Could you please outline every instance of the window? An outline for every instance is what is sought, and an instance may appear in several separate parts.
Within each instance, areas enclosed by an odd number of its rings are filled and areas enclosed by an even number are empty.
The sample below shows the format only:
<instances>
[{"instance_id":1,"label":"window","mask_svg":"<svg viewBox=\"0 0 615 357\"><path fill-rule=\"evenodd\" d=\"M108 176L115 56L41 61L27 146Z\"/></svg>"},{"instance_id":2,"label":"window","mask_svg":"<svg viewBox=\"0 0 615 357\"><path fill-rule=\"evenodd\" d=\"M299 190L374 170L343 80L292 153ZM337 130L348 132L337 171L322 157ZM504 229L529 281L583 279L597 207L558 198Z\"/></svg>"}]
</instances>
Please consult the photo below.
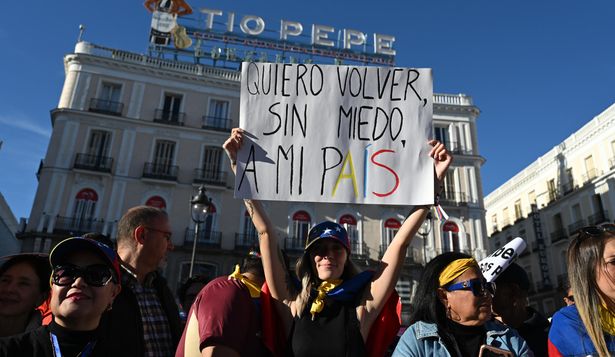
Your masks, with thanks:
<instances>
[{"instance_id":1,"label":"window","mask_svg":"<svg viewBox=\"0 0 615 357\"><path fill-rule=\"evenodd\" d=\"M309 230L311 227L311 217L307 212L303 211L297 211L292 217L292 225L293 225L292 229L293 237L300 242L306 242L307 240Z\"/></svg>"},{"instance_id":2,"label":"window","mask_svg":"<svg viewBox=\"0 0 615 357\"><path fill-rule=\"evenodd\" d=\"M547 182L547 187L548 191L549 201L552 201L556 199L556 192L555 179L552 179Z\"/></svg>"},{"instance_id":3,"label":"window","mask_svg":"<svg viewBox=\"0 0 615 357\"><path fill-rule=\"evenodd\" d=\"M444 251L451 251L460 252L461 250L459 238L459 227L455 222L451 221L447 221L442 225L443 237L443 245Z\"/></svg>"},{"instance_id":4,"label":"window","mask_svg":"<svg viewBox=\"0 0 615 357\"><path fill-rule=\"evenodd\" d=\"M448 127L436 126L434 128L435 139L446 145L448 149L450 143L448 131Z\"/></svg>"},{"instance_id":5,"label":"window","mask_svg":"<svg viewBox=\"0 0 615 357\"><path fill-rule=\"evenodd\" d=\"M75 202L73 212L73 221L76 227L79 227L81 224L92 220L94 216L95 212L96 204L98 200L97 192L91 189L87 188L78 192L75 198Z\"/></svg>"},{"instance_id":6,"label":"window","mask_svg":"<svg viewBox=\"0 0 615 357\"><path fill-rule=\"evenodd\" d=\"M174 156L175 142L170 141L166 140L157 140L156 142L153 163L154 169L156 173L165 174L170 174L170 168L174 161Z\"/></svg>"},{"instance_id":7,"label":"window","mask_svg":"<svg viewBox=\"0 0 615 357\"><path fill-rule=\"evenodd\" d=\"M98 98L92 98L90 108L91 111L109 114L120 115L123 109L123 105L120 101L121 93L121 85L115 83L103 82Z\"/></svg>"},{"instance_id":8,"label":"window","mask_svg":"<svg viewBox=\"0 0 615 357\"><path fill-rule=\"evenodd\" d=\"M357 220L353 215L347 214L339 217L338 223L343 226L346 230L348 234L352 249L352 253L361 253L359 247L359 240L357 226Z\"/></svg>"},{"instance_id":9,"label":"window","mask_svg":"<svg viewBox=\"0 0 615 357\"><path fill-rule=\"evenodd\" d=\"M597 176L597 173L595 168L594 167L593 157L591 155L585 158L585 165L586 173L587 177L585 181L587 181L591 180Z\"/></svg>"},{"instance_id":10,"label":"window","mask_svg":"<svg viewBox=\"0 0 615 357\"><path fill-rule=\"evenodd\" d=\"M533 190L528 193L528 200L530 204L536 204L536 195L534 190Z\"/></svg>"},{"instance_id":11,"label":"window","mask_svg":"<svg viewBox=\"0 0 615 357\"><path fill-rule=\"evenodd\" d=\"M456 201L455 182L454 169L449 169L446 174L444 180L444 185L442 195L442 197L449 200L450 201Z\"/></svg>"},{"instance_id":12,"label":"window","mask_svg":"<svg viewBox=\"0 0 615 357\"><path fill-rule=\"evenodd\" d=\"M522 219L523 215L521 204L521 200L517 200L514 204L515 214L515 219L516 221Z\"/></svg>"},{"instance_id":13,"label":"window","mask_svg":"<svg viewBox=\"0 0 615 357\"><path fill-rule=\"evenodd\" d=\"M107 157L109 153L109 149L110 143L111 133L107 131L101 130L92 130L89 137L86 154L91 158Z\"/></svg>"},{"instance_id":14,"label":"window","mask_svg":"<svg viewBox=\"0 0 615 357\"><path fill-rule=\"evenodd\" d=\"M223 100L212 99L209 103L209 108L205 123L203 124L207 127L220 128L225 128L225 129L230 127L228 122L230 102Z\"/></svg>"},{"instance_id":15,"label":"window","mask_svg":"<svg viewBox=\"0 0 615 357\"><path fill-rule=\"evenodd\" d=\"M574 222L581 220L582 216L580 204L577 203L572 206L572 217Z\"/></svg>"},{"instance_id":16,"label":"window","mask_svg":"<svg viewBox=\"0 0 615 357\"><path fill-rule=\"evenodd\" d=\"M223 149L219 147L207 146L204 149L202 165L203 175L202 179L209 181L216 181L216 182L221 180L221 169L223 154Z\"/></svg>"},{"instance_id":17,"label":"window","mask_svg":"<svg viewBox=\"0 0 615 357\"><path fill-rule=\"evenodd\" d=\"M553 228L555 231L559 231L563 230L563 223L562 218L560 213L556 213L558 214L553 215L552 220Z\"/></svg>"},{"instance_id":18,"label":"window","mask_svg":"<svg viewBox=\"0 0 615 357\"><path fill-rule=\"evenodd\" d=\"M503 223L502 223L504 227L509 226L510 224L510 219L508 206L503 209Z\"/></svg>"},{"instance_id":19,"label":"window","mask_svg":"<svg viewBox=\"0 0 615 357\"><path fill-rule=\"evenodd\" d=\"M384 225L385 231L385 242L384 242L388 247L388 245L392 240L397 233L401 226L401 225L400 221L394 218L391 218L386 220Z\"/></svg>"},{"instance_id":20,"label":"window","mask_svg":"<svg viewBox=\"0 0 615 357\"><path fill-rule=\"evenodd\" d=\"M257 236L256 228L255 228L254 224L253 224L248 211L246 209L244 216L243 226L243 230L242 231L246 238L246 240L250 239L255 240Z\"/></svg>"},{"instance_id":21,"label":"window","mask_svg":"<svg viewBox=\"0 0 615 357\"><path fill-rule=\"evenodd\" d=\"M498 214L493 214L491 218L492 227L492 231L494 231L494 232L498 230L497 215Z\"/></svg>"},{"instance_id":22,"label":"window","mask_svg":"<svg viewBox=\"0 0 615 357\"><path fill-rule=\"evenodd\" d=\"M121 85L114 83L103 82L101 91L100 95L100 99L107 101L112 102L118 103L120 101L121 89Z\"/></svg>"},{"instance_id":23,"label":"window","mask_svg":"<svg viewBox=\"0 0 615 357\"><path fill-rule=\"evenodd\" d=\"M182 96L177 94L171 94L167 93L165 95L162 112L162 117L159 119L176 122L180 121L180 113L182 98Z\"/></svg>"}]
</instances>

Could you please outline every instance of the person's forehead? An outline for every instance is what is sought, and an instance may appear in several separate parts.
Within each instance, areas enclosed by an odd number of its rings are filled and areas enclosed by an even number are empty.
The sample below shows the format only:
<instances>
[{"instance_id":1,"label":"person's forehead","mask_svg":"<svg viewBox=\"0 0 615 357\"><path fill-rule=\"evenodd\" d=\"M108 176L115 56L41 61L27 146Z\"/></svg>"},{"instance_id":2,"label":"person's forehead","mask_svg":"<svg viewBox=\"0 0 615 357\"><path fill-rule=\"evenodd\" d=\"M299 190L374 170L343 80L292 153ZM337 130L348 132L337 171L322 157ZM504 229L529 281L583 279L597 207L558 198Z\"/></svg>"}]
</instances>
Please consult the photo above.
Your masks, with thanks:
<instances>
[{"instance_id":1,"label":"person's forehead","mask_svg":"<svg viewBox=\"0 0 615 357\"><path fill-rule=\"evenodd\" d=\"M477 268L470 268L454 280L456 281L454 282L458 282L480 278L483 276Z\"/></svg>"},{"instance_id":2,"label":"person's forehead","mask_svg":"<svg viewBox=\"0 0 615 357\"><path fill-rule=\"evenodd\" d=\"M1 276L9 276L15 278L31 279L38 278L35 269L28 263L24 262L20 262L15 264L6 270Z\"/></svg>"}]
</instances>

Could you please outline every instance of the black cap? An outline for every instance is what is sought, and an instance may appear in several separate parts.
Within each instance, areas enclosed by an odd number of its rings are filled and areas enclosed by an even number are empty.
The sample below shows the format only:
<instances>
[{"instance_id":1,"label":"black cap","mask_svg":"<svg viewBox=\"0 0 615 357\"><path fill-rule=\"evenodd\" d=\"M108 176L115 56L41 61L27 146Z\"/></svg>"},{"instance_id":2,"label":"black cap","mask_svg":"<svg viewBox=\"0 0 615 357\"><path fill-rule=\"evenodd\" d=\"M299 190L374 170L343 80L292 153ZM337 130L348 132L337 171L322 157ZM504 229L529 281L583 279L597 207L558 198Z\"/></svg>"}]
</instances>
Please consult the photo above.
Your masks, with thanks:
<instances>
[{"instance_id":1,"label":"black cap","mask_svg":"<svg viewBox=\"0 0 615 357\"><path fill-rule=\"evenodd\" d=\"M528 291L530 287L530 282L529 277L526 271L522 267L515 263L511 263L496 279L495 282L497 285L509 283L513 283L518 285L523 291Z\"/></svg>"}]
</instances>

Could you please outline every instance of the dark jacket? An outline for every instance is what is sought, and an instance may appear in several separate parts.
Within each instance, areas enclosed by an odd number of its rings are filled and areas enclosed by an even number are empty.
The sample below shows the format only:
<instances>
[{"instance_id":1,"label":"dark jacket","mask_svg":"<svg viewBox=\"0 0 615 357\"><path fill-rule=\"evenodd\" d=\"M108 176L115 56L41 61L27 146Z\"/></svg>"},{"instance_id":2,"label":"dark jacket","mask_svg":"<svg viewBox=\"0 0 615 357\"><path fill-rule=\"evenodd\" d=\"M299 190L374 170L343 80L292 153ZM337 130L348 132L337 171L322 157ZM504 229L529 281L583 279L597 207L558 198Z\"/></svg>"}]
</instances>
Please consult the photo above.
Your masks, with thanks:
<instances>
[{"instance_id":1,"label":"dark jacket","mask_svg":"<svg viewBox=\"0 0 615 357\"><path fill-rule=\"evenodd\" d=\"M522 325L517 328L519 334L527 343L530 348L534 353L535 356L547 356L548 337L550 326L550 322L542 315L534 309L528 306L526 307L529 317Z\"/></svg>"},{"instance_id":2,"label":"dark jacket","mask_svg":"<svg viewBox=\"0 0 615 357\"><path fill-rule=\"evenodd\" d=\"M134 277L122 265L122 289L120 293L114 301L112 309L105 317L103 324L107 335L113 343L113 356L144 356L144 351L143 326L139 306L135 295L130 287ZM173 350L177 347L183 330L180 319L179 311L173 295L168 287L165 279L157 272L152 272L146 279L145 284L154 288L160 301L162 308L165 312L173 340Z\"/></svg>"}]
</instances>

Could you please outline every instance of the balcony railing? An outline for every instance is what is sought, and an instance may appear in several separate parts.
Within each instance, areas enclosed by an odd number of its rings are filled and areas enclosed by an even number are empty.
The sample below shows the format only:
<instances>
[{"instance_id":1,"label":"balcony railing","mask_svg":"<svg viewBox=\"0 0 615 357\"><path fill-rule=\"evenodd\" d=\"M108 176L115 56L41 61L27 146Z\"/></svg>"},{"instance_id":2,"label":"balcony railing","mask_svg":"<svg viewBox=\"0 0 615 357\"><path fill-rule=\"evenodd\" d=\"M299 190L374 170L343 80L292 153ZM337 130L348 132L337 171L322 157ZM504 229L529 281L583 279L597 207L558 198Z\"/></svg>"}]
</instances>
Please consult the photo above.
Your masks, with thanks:
<instances>
[{"instance_id":1,"label":"balcony railing","mask_svg":"<svg viewBox=\"0 0 615 357\"><path fill-rule=\"evenodd\" d=\"M552 242L556 242L568 238L566 230L563 228L562 228L554 230L550 235L551 239Z\"/></svg>"},{"instance_id":2,"label":"balcony railing","mask_svg":"<svg viewBox=\"0 0 615 357\"><path fill-rule=\"evenodd\" d=\"M440 202L445 205L465 205L468 203L468 199L466 193L462 192L450 191L446 191L445 189L440 195Z\"/></svg>"},{"instance_id":3,"label":"balcony railing","mask_svg":"<svg viewBox=\"0 0 615 357\"><path fill-rule=\"evenodd\" d=\"M185 113L181 112L174 112L162 109L155 109L154 122L172 125L184 126Z\"/></svg>"},{"instance_id":4,"label":"balcony railing","mask_svg":"<svg viewBox=\"0 0 615 357\"><path fill-rule=\"evenodd\" d=\"M77 153L75 159L73 168L77 169L81 169L93 171L106 172L110 173L113 163L113 158L108 157L104 156L88 155L89 154Z\"/></svg>"},{"instance_id":5,"label":"balcony railing","mask_svg":"<svg viewBox=\"0 0 615 357\"><path fill-rule=\"evenodd\" d=\"M202 121L202 128L204 129L222 131L231 131L231 120L226 118L217 117L211 116L203 116Z\"/></svg>"},{"instance_id":6,"label":"balcony railing","mask_svg":"<svg viewBox=\"0 0 615 357\"><path fill-rule=\"evenodd\" d=\"M123 110L123 103L104 99L95 98L91 98L90 102L89 111L94 112L113 115L121 115Z\"/></svg>"},{"instance_id":7,"label":"balcony railing","mask_svg":"<svg viewBox=\"0 0 615 357\"><path fill-rule=\"evenodd\" d=\"M600 172L596 169L593 169L589 170L582 176L584 184L589 182L600 175Z\"/></svg>"},{"instance_id":8,"label":"balcony railing","mask_svg":"<svg viewBox=\"0 0 615 357\"><path fill-rule=\"evenodd\" d=\"M587 225L585 220L583 219L580 220L575 222L569 225L568 226L568 232L570 232L570 234L574 234L579 229L586 226Z\"/></svg>"},{"instance_id":9,"label":"balcony railing","mask_svg":"<svg viewBox=\"0 0 615 357\"><path fill-rule=\"evenodd\" d=\"M257 248L259 243L258 239L256 235L257 234L248 234L236 233L235 236L235 249L239 249L246 250L253 248Z\"/></svg>"},{"instance_id":10,"label":"balcony railing","mask_svg":"<svg viewBox=\"0 0 615 357\"><path fill-rule=\"evenodd\" d=\"M609 220L608 211L604 210L597 213L588 217L588 225L596 225L610 221Z\"/></svg>"},{"instance_id":11,"label":"balcony railing","mask_svg":"<svg viewBox=\"0 0 615 357\"><path fill-rule=\"evenodd\" d=\"M59 234L66 234L72 236L78 236L87 233L91 232L102 233L104 226L105 222L102 220L78 218L76 217L69 217L57 216L55 223L53 232Z\"/></svg>"},{"instance_id":12,"label":"balcony railing","mask_svg":"<svg viewBox=\"0 0 615 357\"><path fill-rule=\"evenodd\" d=\"M197 243L196 241L198 247L215 248L220 248L221 236L221 232L217 231L212 231L200 230L198 236ZM184 246L190 248L194 245L194 228L186 228L184 242Z\"/></svg>"},{"instance_id":13,"label":"balcony railing","mask_svg":"<svg viewBox=\"0 0 615 357\"><path fill-rule=\"evenodd\" d=\"M292 251L302 251L305 247L305 241L306 240L295 237L286 237L284 242L284 246L285 250Z\"/></svg>"},{"instance_id":14,"label":"balcony railing","mask_svg":"<svg viewBox=\"0 0 615 357\"><path fill-rule=\"evenodd\" d=\"M173 181L177 181L178 171L179 170L178 166L172 165L166 165L148 162L144 164L143 175L144 178L149 178L162 180Z\"/></svg>"},{"instance_id":15,"label":"balcony railing","mask_svg":"<svg viewBox=\"0 0 615 357\"><path fill-rule=\"evenodd\" d=\"M204 169L195 169L194 178L194 183L201 183L222 186L226 185L227 177L227 172L218 170Z\"/></svg>"},{"instance_id":16,"label":"balcony railing","mask_svg":"<svg viewBox=\"0 0 615 357\"><path fill-rule=\"evenodd\" d=\"M351 244L351 252L352 256L356 257L369 256L369 253L367 245L365 243L352 241Z\"/></svg>"}]
</instances>

